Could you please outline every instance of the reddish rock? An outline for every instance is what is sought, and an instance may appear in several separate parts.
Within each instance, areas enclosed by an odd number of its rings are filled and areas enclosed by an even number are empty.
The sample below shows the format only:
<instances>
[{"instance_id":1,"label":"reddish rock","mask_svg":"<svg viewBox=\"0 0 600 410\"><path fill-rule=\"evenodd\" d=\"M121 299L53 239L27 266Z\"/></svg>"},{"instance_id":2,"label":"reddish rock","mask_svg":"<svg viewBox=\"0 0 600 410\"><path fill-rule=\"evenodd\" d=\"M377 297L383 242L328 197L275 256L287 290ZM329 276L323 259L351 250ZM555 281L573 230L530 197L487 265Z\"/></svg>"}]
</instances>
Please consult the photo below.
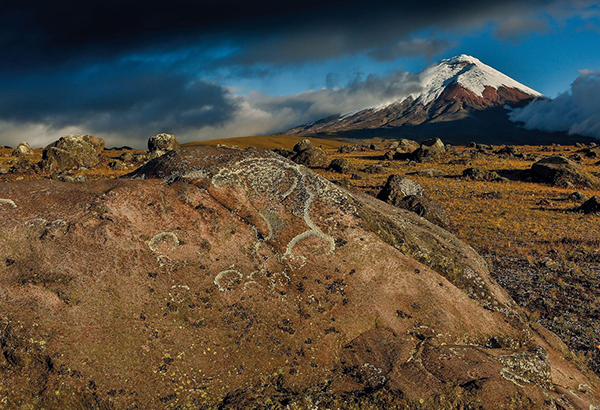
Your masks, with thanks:
<instances>
[{"instance_id":1,"label":"reddish rock","mask_svg":"<svg viewBox=\"0 0 600 410\"><path fill-rule=\"evenodd\" d=\"M572 407L586 410L600 402L598 378L565 360L571 355L550 331L529 325L521 311L488 274L486 261L452 235L411 213L363 195L349 193L296 164L265 150L192 147L170 152L149 162L126 179L77 184L43 180L0 184L0 358L0 393L9 408L247 408L288 406L334 408L366 407L431 408L434 403L457 403L485 409ZM590 387L585 393L576 391L581 383Z\"/></svg>"}]
</instances>

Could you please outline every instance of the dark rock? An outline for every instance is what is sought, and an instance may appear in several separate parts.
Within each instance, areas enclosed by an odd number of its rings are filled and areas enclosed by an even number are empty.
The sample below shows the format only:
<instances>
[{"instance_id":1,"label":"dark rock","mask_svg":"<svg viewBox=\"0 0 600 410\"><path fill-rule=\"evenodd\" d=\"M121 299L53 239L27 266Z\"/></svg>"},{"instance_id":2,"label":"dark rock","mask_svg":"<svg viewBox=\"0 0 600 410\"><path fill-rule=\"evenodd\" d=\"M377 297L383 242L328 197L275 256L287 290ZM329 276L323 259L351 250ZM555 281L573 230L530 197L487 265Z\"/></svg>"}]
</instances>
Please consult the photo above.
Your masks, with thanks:
<instances>
[{"instance_id":1,"label":"dark rock","mask_svg":"<svg viewBox=\"0 0 600 410\"><path fill-rule=\"evenodd\" d=\"M382 174L386 173L386 171L383 166L379 165L371 164L373 165L369 165L362 169L362 171L368 174Z\"/></svg>"},{"instance_id":2,"label":"dark rock","mask_svg":"<svg viewBox=\"0 0 600 410\"><path fill-rule=\"evenodd\" d=\"M119 157L120 160L124 162L129 163L134 162L135 158L134 154L131 152L123 152Z\"/></svg>"},{"instance_id":3,"label":"dark rock","mask_svg":"<svg viewBox=\"0 0 600 410\"><path fill-rule=\"evenodd\" d=\"M434 159L439 156L445 153L446 151L445 147L442 141L438 138L433 138L425 141L421 144L419 148L415 150L412 154L412 158L416 161L421 162Z\"/></svg>"},{"instance_id":4,"label":"dark rock","mask_svg":"<svg viewBox=\"0 0 600 410\"><path fill-rule=\"evenodd\" d=\"M569 183L577 187L600 188L600 179L587 171L582 167L562 156L554 155L543 159L533 164L530 171L531 176L541 182L557 186L568 186Z\"/></svg>"},{"instance_id":5,"label":"dark rock","mask_svg":"<svg viewBox=\"0 0 600 410\"><path fill-rule=\"evenodd\" d=\"M293 149L294 152L299 153L306 150L311 148L315 148L314 144L308 139L303 139L294 146Z\"/></svg>"},{"instance_id":6,"label":"dark rock","mask_svg":"<svg viewBox=\"0 0 600 410\"><path fill-rule=\"evenodd\" d=\"M593 147L589 148L584 148L577 151L579 153L580 153L589 158L600 158L600 147Z\"/></svg>"},{"instance_id":7,"label":"dark rock","mask_svg":"<svg viewBox=\"0 0 600 410\"><path fill-rule=\"evenodd\" d=\"M600 212L600 197L594 196L588 200L581 205L581 206L576 209L578 212L589 213L596 213Z\"/></svg>"},{"instance_id":8,"label":"dark rock","mask_svg":"<svg viewBox=\"0 0 600 410\"><path fill-rule=\"evenodd\" d=\"M430 222L439 226L446 228L449 226L449 219L443 208L437 201L418 195L410 195L405 197L395 204L397 207L406 209L426 219Z\"/></svg>"},{"instance_id":9,"label":"dark rock","mask_svg":"<svg viewBox=\"0 0 600 410\"><path fill-rule=\"evenodd\" d=\"M304 149L292 157L292 160L297 163L306 166L310 168L325 168L329 163L327 153L323 149L315 147Z\"/></svg>"},{"instance_id":10,"label":"dark rock","mask_svg":"<svg viewBox=\"0 0 600 410\"><path fill-rule=\"evenodd\" d=\"M390 175L387 180L385 185L377 196L378 199L396 206L404 197L413 195L420 196L424 196L424 190L419 184L406 177L398 175Z\"/></svg>"},{"instance_id":11,"label":"dark rock","mask_svg":"<svg viewBox=\"0 0 600 410\"><path fill-rule=\"evenodd\" d=\"M467 179L478 181L498 181L501 177L494 171L490 171L475 167L471 167L463 170L462 176Z\"/></svg>"},{"instance_id":12,"label":"dark rock","mask_svg":"<svg viewBox=\"0 0 600 410\"><path fill-rule=\"evenodd\" d=\"M578 191L572 193L568 196L568 200L575 202L584 202L588 200L589 198L584 194Z\"/></svg>"},{"instance_id":13,"label":"dark rock","mask_svg":"<svg viewBox=\"0 0 600 410\"><path fill-rule=\"evenodd\" d=\"M494 153L500 157L505 157L505 158L509 157L513 157L519 155L520 153L515 146L509 145L508 146L504 146L494 152Z\"/></svg>"},{"instance_id":14,"label":"dark rock","mask_svg":"<svg viewBox=\"0 0 600 410\"><path fill-rule=\"evenodd\" d=\"M276 153L279 155L280 155L285 158L290 158L295 155L295 152L282 148L277 148L272 151Z\"/></svg>"},{"instance_id":15,"label":"dark rock","mask_svg":"<svg viewBox=\"0 0 600 410\"><path fill-rule=\"evenodd\" d=\"M341 153L348 153L355 152L357 149L356 145L343 145L338 148L338 152Z\"/></svg>"},{"instance_id":16,"label":"dark rock","mask_svg":"<svg viewBox=\"0 0 600 410\"><path fill-rule=\"evenodd\" d=\"M42 155L41 165L44 170L49 171L58 171L84 168L92 168L99 164L99 155L104 148L104 142L102 139L88 135L66 135L44 148Z\"/></svg>"},{"instance_id":17,"label":"dark rock","mask_svg":"<svg viewBox=\"0 0 600 410\"><path fill-rule=\"evenodd\" d=\"M421 169L423 170L416 171L415 174L420 176L435 177L441 177L448 176L447 172L436 169Z\"/></svg>"},{"instance_id":18,"label":"dark rock","mask_svg":"<svg viewBox=\"0 0 600 410\"><path fill-rule=\"evenodd\" d=\"M122 161L118 160L113 160L108 163L109 168L118 171L127 169L127 165Z\"/></svg>"},{"instance_id":19,"label":"dark rock","mask_svg":"<svg viewBox=\"0 0 600 410\"><path fill-rule=\"evenodd\" d=\"M150 137L148 141L148 148L151 154L157 154L162 155L167 152L180 148L180 144L176 137L170 134L165 133L161 133Z\"/></svg>"},{"instance_id":20,"label":"dark rock","mask_svg":"<svg viewBox=\"0 0 600 410\"><path fill-rule=\"evenodd\" d=\"M343 173L348 173L351 169L351 165L350 161L344 158L337 158L332 160L327 169L334 172Z\"/></svg>"}]
</instances>

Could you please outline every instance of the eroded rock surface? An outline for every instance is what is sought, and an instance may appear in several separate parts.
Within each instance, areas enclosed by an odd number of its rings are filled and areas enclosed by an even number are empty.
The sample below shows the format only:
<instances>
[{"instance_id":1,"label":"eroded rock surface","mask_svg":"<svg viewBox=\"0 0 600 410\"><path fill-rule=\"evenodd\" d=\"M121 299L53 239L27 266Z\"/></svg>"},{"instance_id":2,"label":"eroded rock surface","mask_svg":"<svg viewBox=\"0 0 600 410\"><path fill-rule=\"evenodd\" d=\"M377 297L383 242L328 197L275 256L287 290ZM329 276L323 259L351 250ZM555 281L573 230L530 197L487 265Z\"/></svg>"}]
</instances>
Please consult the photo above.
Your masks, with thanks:
<instances>
[{"instance_id":1,"label":"eroded rock surface","mask_svg":"<svg viewBox=\"0 0 600 410\"><path fill-rule=\"evenodd\" d=\"M409 212L364 195L349 193L277 154L266 151L191 146L168 153L149 162L125 179L75 185L48 180L0 184L0 391L9 408L266 408L351 408L358 407L522 409L574 408L587 410L599 402L600 383L595 376L564 359L570 354L548 330L528 324L518 307L489 276L486 263L477 253L446 231Z\"/></svg>"}]
</instances>

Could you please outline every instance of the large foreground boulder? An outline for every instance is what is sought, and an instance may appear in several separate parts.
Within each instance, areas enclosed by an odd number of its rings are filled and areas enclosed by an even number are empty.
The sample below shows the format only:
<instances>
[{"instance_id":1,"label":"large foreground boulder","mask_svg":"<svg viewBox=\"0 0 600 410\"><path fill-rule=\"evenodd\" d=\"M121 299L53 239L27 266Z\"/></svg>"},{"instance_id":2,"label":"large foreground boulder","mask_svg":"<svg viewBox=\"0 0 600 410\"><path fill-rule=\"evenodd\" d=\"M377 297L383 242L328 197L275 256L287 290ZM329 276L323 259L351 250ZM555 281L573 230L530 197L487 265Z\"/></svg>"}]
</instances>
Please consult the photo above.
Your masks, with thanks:
<instances>
[{"instance_id":1,"label":"large foreground boulder","mask_svg":"<svg viewBox=\"0 0 600 410\"><path fill-rule=\"evenodd\" d=\"M556 186L572 186L588 188L600 188L600 179L586 170L581 166L562 156L558 155L554 155L542 159L532 165L530 173L533 178L541 182Z\"/></svg>"},{"instance_id":2,"label":"large foreground boulder","mask_svg":"<svg viewBox=\"0 0 600 410\"><path fill-rule=\"evenodd\" d=\"M554 334L531 322L490 277L484 260L474 250L446 231L412 213L367 196L349 193L273 152L209 147L188 147L157 157L124 179L75 184L44 180L0 184L0 395L6 408L157 408L229 409L254 408L369 408L588 409L600 403L598 377L584 370Z\"/></svg>"},{"instance_id":3,"label":"large foreground boulder","mask_svg":"<svg viewBox=\"0 0 600 410\"><path fill-rule=\"evenodd\" d=\"M41 164L44 169L48 171L62 171L83 168L91 168L99 164L99 156L105 146L105 142L101 139L97 137L89 135L73 135L69 134L62 137L58 140L45 147L42 154L42 160Z\"/></svg>"}]
</instances>

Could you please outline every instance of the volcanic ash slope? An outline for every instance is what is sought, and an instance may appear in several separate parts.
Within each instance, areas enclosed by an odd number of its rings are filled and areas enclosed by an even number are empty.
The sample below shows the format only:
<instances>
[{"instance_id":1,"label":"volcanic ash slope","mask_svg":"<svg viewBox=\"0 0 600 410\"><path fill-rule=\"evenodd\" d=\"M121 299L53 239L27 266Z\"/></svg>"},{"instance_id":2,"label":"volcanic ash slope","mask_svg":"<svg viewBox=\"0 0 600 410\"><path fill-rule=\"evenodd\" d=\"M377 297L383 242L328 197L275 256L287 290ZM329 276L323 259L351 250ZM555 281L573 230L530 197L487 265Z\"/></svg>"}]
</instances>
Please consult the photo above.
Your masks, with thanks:
<instances>
[{"instance_id":1,"label":"volcanic ash slope","mask_svg":"<svg viewBox=\"0 0 600 410\"><path fill-rule=\"evenodd\" d=\"M546 329L527 322L521 311L489 276L484 259L448 232L411 213L337 187L304 168L268 151L193 146L173 151L146 164L127 178L79 185L46 180L1 184L0 190L0 407L71 408L249 408L264 406L298 408L351 408L363 406L426 408L558 408L590 409L599 403L600 382L592 373L576 368L566 347Z\"/></svg>"}]
</instances>

